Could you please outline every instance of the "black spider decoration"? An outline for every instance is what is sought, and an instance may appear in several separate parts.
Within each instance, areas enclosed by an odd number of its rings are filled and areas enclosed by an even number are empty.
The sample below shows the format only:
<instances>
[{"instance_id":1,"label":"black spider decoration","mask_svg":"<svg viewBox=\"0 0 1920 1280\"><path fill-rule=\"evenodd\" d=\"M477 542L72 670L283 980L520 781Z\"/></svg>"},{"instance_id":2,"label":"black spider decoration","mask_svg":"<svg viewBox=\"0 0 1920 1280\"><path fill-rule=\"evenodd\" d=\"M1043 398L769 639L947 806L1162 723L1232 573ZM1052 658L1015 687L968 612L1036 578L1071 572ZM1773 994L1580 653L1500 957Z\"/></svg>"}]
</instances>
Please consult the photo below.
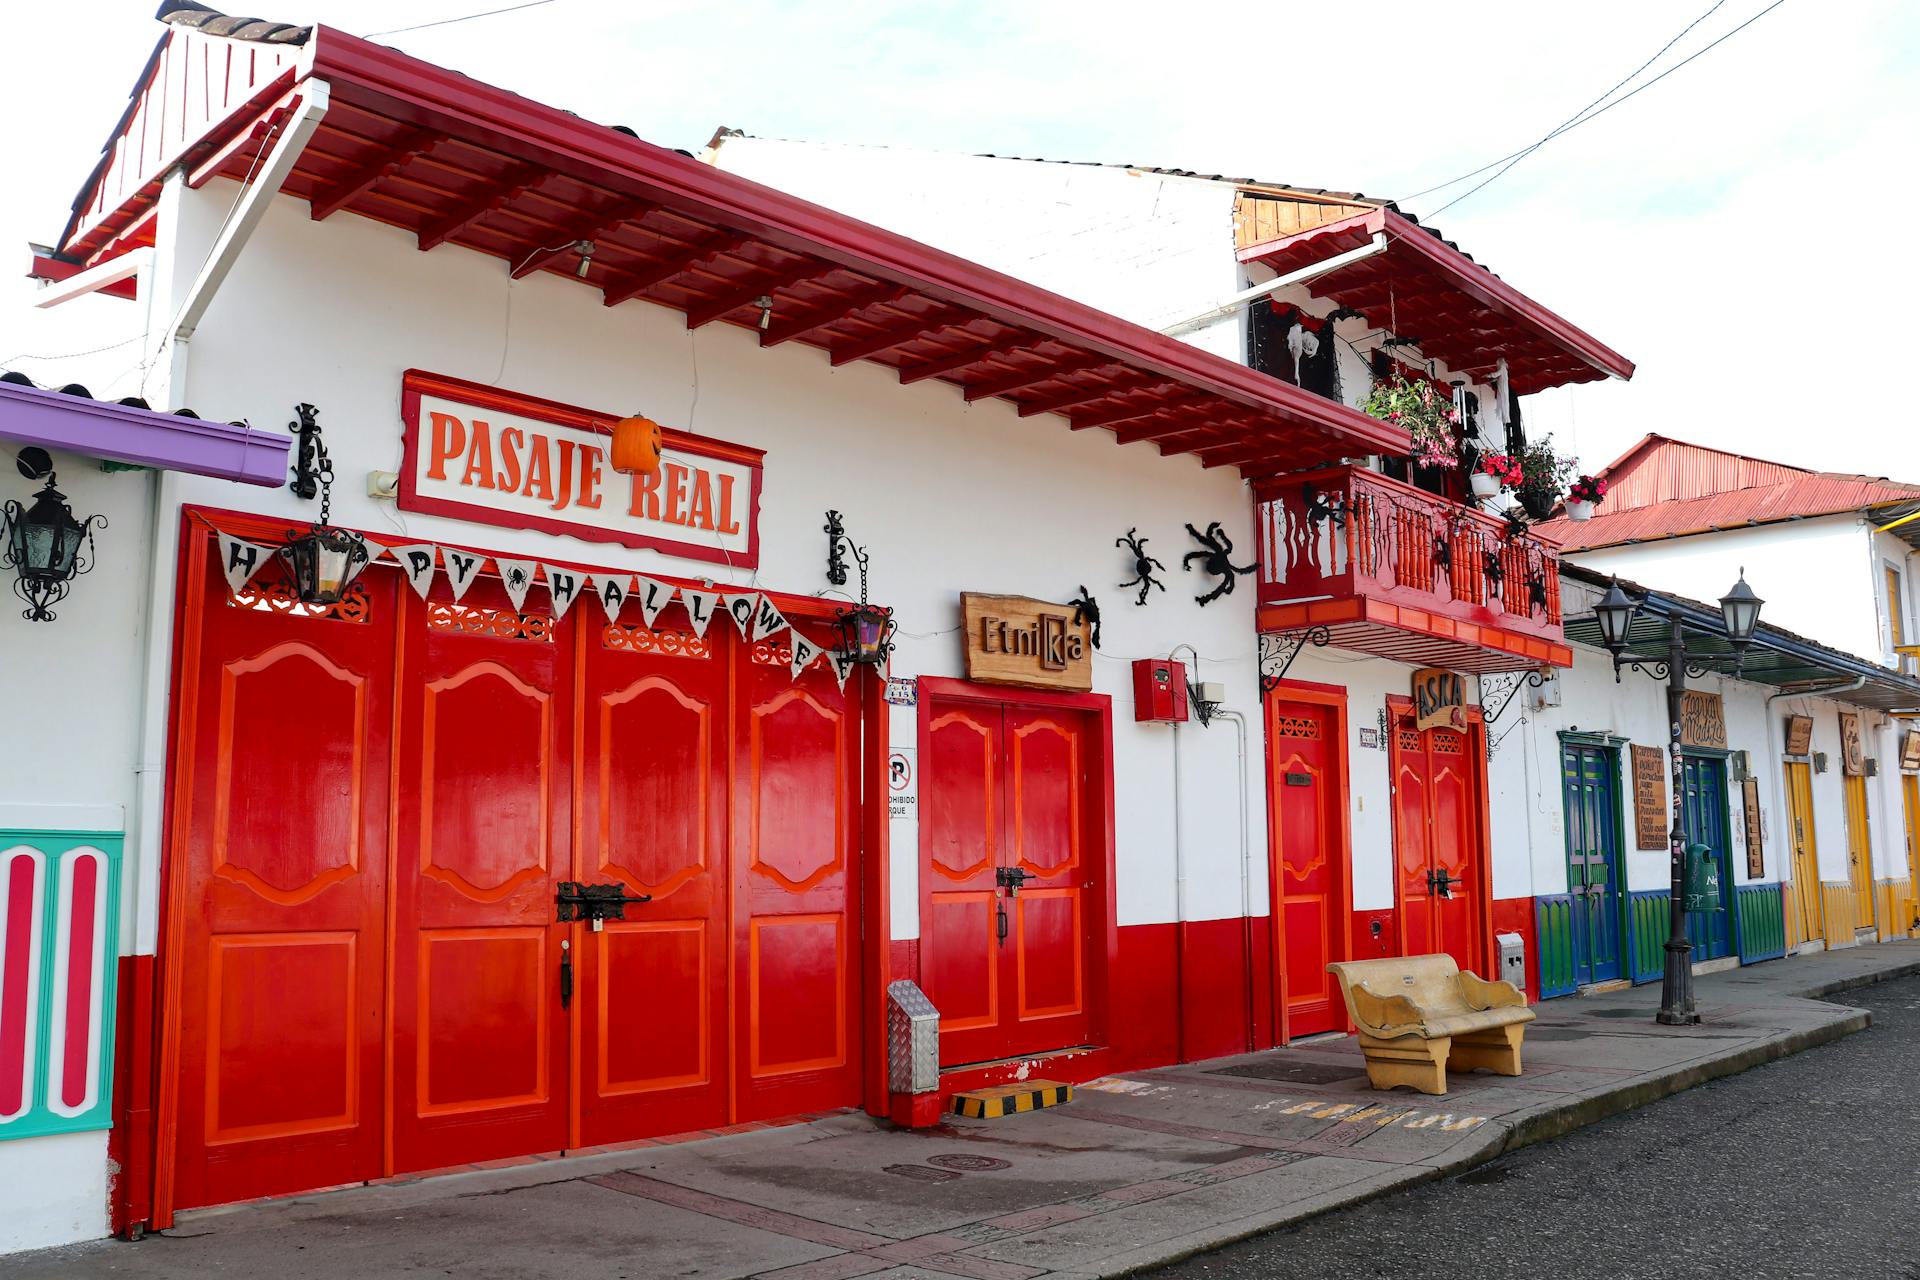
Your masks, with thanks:
<instances>
[{"instance_id":1,"label":"black spider decoration","mask_svg":"<svg viewBox=\"0 0 1920 1280\"><path fill-rule=\"evenodd\" d=\"M1505 567L1497 551L1486 551L1484 555L1483 572L1493 592L1497 594L1503 591Z\"/></svg>"},{"instance_id":2,"label":"black spider decoration","mask_svg":"<svg viewBox=\"0 0 1920 1280\"><path fill-rule=\"evenodd\" d=\"M1165 565L1146 553L1145 546L1149 539L1137 536L1137 528L1130 528L1127 534L1115 541L1116 547L1125 547L1133 557L1135 578L1119 585L1122 590L1138 585L1137 606L1144 606L1150 589L1157 588L1164 592L1164 585L1152 576L1154 570L1165 571Z\"/></svg>"},{"instance_id":3,"label":"black spider decoration","mask_svg":"<svg viewBox=\"0 0 1920 1280\"><path fill-rule=\"evenodd\" d=\"M1337 493L1326 497L1309 484L1305 489L1305 501L1310 522L1316 528L1322 520L1330 518L1336 528L1345 528L1347 521L1347 506L1343 497Z\"/></svg>"},{"instance_id":4,"label":"black spider decoration","mask_svg":"<svg viewBox=\"0 0 1920 1280\"><path fill-rule=\"evenodd\" d=\"M1536 568L1528 574L1528 588L1531 610L1546 610L1548 603L1548 592L1544 572Z\"/></svg>"},{"instance_id":5,"label":"black spider decoration","mask_svg":"<svg viewBox=\"0 0 1920 1280\"><path fill-rule=\"evenodd\" d=\"M1079 588L1080 595L1070 602L1074 612L1073 622L1076 626L1081 625L1083 621L1090 626L1090 639L1095 650L1101 647L1101 617L1099 604L1090 594L1087 587L1083 584Z\"/></svg>"},{"instance_id":6,"label":"black spider decoration","mask_svg":"<svg viewBox=\"0 0 1920 1280\"><path fill-rule=\"evenodd\" d=\"M1433 539L1432 562L1438 568L1450 570L1451 566L1451 546L1445 537L1436 534Z\"/></svg>"},{"instance_id":7,"label":"black spider decoration","mask_svg":"<svg viewBox=\"0 0 1920 1280\"><path fill-rule=\"evenodd\" d=\"M1510 508L1505 514L1505 524L1504 535L1509 542L1517 542L1528 534L1529 524L1522 512Z\"/></svg>"},{"instance_id":8,"label":"black spider decoration","mask_svg":"<svg viewBox=\"0 0 1920 1280\"><path fill-rule=\"evenodd\" d=\"M1185 526L1193 538L1202 544L1203 550L1190 552L1183 556L1183 570L1190 571L1194 560L1202 559L1204 572L1218 576L1220 580L1213 590L1196 598L1196 602L1203 606L1233 591L1237 575L1253 573L1255 565L1236 566L1231 563L1233 544L1218 521L1209 524L1204 534L1190 523Z\"/></svg>"}]
</instances>

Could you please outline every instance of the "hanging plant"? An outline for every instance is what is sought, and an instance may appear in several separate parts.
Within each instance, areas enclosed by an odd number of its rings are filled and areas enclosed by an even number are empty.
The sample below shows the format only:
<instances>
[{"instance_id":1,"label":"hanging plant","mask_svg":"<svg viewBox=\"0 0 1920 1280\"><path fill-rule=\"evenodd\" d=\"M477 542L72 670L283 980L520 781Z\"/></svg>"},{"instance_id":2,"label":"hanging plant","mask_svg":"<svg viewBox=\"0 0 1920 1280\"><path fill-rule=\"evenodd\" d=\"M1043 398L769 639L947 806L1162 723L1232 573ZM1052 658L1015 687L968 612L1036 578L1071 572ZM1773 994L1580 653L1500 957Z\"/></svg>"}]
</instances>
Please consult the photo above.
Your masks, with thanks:
<instances>
[{"instance_id":1,"label":"hanging plant","mask_svg":"<svg viewBox=\"0 0 1920 1280\"><path fill-rule=\"evenodd\" d=\"M1546 435L1524 447L1517 455L1523 477L1514 490L1521 504L1528 514L1537 520L1548 519L1576 466L1573 459L1559 455L1554 449L1551 435Z\"/></svg>"},{"instance_id":2,"label":"hanging plant","mask_svg":"<svg viewBox=\"0 0 1920 1280\"><path fill-rule=\"evenodd\" d=\"M1376 381L1362 409L1370 415L1408 430L1412 438L1411 460L1415 466L1430 468L1454 467L1459 462L1459 442L1456 435L1459 415L1450 398L1430 381L1396 374L1386 379Z\"/></svg>"},{"instance_id":3,"label":"hanging plant","mask_svg":"<svg viewBox=\"0 0 1920 1280\"><path fill-rule=\"evenodd\" d=\"M1604 498L1608 488L1606 480L1582 473L1569 487L1565 504L1568 517L1576 522L1591 519L1595 508Z\"/></svg>"},{"instance_id":4,"label":"hanging plant","mask_svg":"<svg viewBox=\"0 0 1920 1280\"><path fill-rule=\"evenodd\" d=\"M1475 497L1491 497L1507 489L1517 487L1525 477L1518 459L1511 455L1502 453L1488 453L1480 456L1470 474L1471 486Z\"/></svg>"}]
</instances>

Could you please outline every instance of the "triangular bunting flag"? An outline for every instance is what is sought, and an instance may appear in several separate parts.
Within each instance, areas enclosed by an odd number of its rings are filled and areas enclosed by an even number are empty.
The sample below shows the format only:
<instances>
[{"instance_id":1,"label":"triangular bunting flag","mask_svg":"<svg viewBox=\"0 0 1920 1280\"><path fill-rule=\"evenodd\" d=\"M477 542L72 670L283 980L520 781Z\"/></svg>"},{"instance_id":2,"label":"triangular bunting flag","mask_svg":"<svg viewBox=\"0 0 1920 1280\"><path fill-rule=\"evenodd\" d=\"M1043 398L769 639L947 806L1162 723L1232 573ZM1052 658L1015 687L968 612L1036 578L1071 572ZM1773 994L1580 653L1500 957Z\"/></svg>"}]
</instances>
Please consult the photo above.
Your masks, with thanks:
<instances>
[{"instance_id":1,"label":"triangular bunting flag","mask_svg":"<svg viewBox=\"0 0 1920 1280\"><path fill-rule=\"evenodd\" d=\"M818 658L823 651L821 647L813 643L797 631L793 631L791 637L791 652L790 675L796 679Z\"/></svg>"},{"instance_id":2,"label":"triangular bunting flag","mask_svg":"<svg viewBox=\"0 0 1920 1280\"><path fill-rule=\"evenodd\" d=\"M642 576L637 578L637 592L644 622L649 631L654 628L656 619L675 594L675 587Z\"/></svg>"},{"instance_id":3,"label":"triangular bunting flag","mask_svg":"<svg viewBox=\"0 0 1920 1280\"><path fill-rule=\"evenodd\" d=\"M532 561L496 559L495 563L501 575L503 587L516 612L523 611L525 598L532 584L537 564Z\"/></svg>"},{"instance_id":4,"label":"triangular bunting flag","mask_svg":"<svg viewBox=\"0 0 1920 1280\"><path fill-rule=\"evenodd\" d=\"M390 548L392 554L421 598L426 599L430 591L436 562L436 547L430 543Z\"/></svg>"},{"instance_id":5,"label":"triangular bunting flag","mask_svg":"<svg viewBox=\"0 0 1920 1280\"><path fill-rule=\"evenodd\" d=\"M220 551L222 570L231 592L237 595L265 565L276 549L246 541L216 530Z\"/></svg>"},{"instance_id":6,"label":"triangular bunting flag","mask_svg":"<svg viewBox=\"0 0 1920 1280\"><path fill-rule=\"evenodd\" d=\"M605 611L608 622L618 623L620 609L624 604L630 591L632 575L623 573L604 573L594 576L595 589Z\"/></svg>"},{"instance_id":7,"label":"triangular bunting flag","mask_svg":"<svg viewBox=\"0 0 1920 1280\"><path fill-rule=\"evenodd\" d=\"M726 610L735 623L743 640L752 639L752 629L759 599L757 592L729 597L725 603Z\"/></svg>"},{"instance_id":8,"label":"triangular bunting flag","mask_svg":"<svg viewBox=\"0 0 1920 1280\"><path fill-rule=\"evenodd\" d=\"M843 691L848 675L857 664L854 658L848 653L842 650L827 650L827 656L832 667L839 687Z\"/></svg>"},{"instance_id":9,"label":"triangular bunting flag","mask_svg":"<svg viewBox=\"0 0 1920 1280\"><path fill-rule=\"evenodd\" d=\"M784 616L768 597L763 596L758 599L755 611L751 639L756 642L763 640L783 629L787 629L789 625Z\"/></svg>"},{"instance_id":10,"label":"triangular bunting flag","mask_svg":"<svg viewBox=\"0 0 1920 1280\"><path fill-rule=\"evenodd\" d=\"M585 583L585 576L569 569L544 564L539 565L546 577L554 616L556 620L564 616Z\"/></svg>"},{"instance_id":11,"label":"triangular bunting flag","mask_svg":"<svg viewBox=\"0 0 1920 1280\"><path fill-rule=\"evenodd\" d=\"M686 610L691 627L698 638L704 639L707 628L718 607L720 596L715 592L697 591L691 588L684 587L679 589L679 596Z\"/></svg>"},{"instance_id":12,"label":"triangular bunting flag","mask_svg":"<svg viewBox=\"0 0 1920 1280\"><path fill-rule=\"evenodd\" d=\"M485 559L481 554L451 548L442 548L446 561L446 571L454 600L458 603L477 576Z\"/></svg>"}]
</instances>

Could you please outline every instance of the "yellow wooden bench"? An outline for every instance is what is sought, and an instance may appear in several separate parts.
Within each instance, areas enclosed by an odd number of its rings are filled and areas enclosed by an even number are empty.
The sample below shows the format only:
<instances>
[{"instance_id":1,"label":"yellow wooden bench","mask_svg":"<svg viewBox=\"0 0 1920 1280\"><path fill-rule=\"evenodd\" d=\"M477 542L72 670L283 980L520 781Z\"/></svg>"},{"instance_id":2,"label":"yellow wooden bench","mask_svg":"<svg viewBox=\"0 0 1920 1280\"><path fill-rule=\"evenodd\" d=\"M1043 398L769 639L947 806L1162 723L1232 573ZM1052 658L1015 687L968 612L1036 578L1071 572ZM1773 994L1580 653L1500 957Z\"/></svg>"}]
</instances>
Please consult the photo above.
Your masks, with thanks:
<instances>
[{"instance_id":1,"label":"yellow wooden bench","mask_svg":"<svg viewBox=\"0 0 1920 1280\"><path fill-rule=\"evenodd\" d=\"M1473 973L1460 971L1450 955L1440 954L1332 963L1327 967L1338 979L1359 1038L1371 1084L1381 1091L1404 1084L1429 1095L1446 1094L1446 1068L1464 1072L1480 1066L1511 1077L1521 1074L1521 1045L1525 1024L1536 1018L1520 990L1505 981L1485 981Z\"/></svg>"}]
</instances>

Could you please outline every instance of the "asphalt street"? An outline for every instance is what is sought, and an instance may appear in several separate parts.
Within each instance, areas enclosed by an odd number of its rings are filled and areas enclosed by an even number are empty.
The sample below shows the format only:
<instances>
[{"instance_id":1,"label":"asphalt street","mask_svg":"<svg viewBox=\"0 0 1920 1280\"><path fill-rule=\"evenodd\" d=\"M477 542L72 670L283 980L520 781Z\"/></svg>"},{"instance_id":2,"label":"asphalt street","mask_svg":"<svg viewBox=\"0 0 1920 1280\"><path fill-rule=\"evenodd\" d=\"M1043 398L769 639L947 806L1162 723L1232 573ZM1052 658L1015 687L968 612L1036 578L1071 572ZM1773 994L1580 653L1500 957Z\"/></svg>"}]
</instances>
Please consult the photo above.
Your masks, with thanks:
<instances>
[{"instance_id":1,"label":"asphalt street","mask_svg":"<svg viewBox=\"0 0 1920 1280\"><path fill-rule=\"evenodd\" d=\"M1832 998L1871 1011L1872 1027L1832 1044L1710 1084L1445 1179L1153 1272L1155 1280L1278 1280L1285 1277L1453 1275L1479 1277L1795 1277L1838 1276L1920 1278L1920 980L1910 978Z\"/></svg>"}]
</instances>

